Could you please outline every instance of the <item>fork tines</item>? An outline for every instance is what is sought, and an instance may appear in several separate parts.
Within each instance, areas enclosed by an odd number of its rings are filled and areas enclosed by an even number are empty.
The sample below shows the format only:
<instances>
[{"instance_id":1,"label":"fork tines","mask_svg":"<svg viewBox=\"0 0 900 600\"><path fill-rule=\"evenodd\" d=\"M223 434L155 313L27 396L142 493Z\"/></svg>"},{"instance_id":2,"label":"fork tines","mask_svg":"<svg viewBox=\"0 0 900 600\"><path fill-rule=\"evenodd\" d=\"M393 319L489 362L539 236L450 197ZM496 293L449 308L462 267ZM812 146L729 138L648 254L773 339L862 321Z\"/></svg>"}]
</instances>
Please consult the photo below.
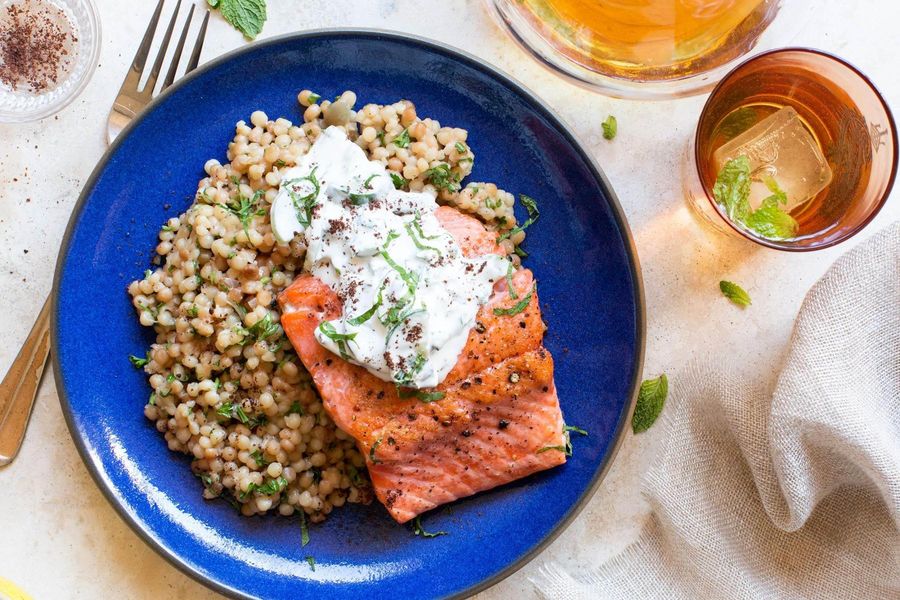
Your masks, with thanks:
<instances>
[{"instance_id":1,"label":"fork tines","mask_svg":"<svg viewBox=\"0 0 900 600\"><path fill-rule=\"evenodd\" d=\"M149 97L153 97L158 77L162 69L169 43L180 12L181 0L178 0L159 47L157 55L148 78L140 93ZM160 0L155 10L132 64L132 72L137 74L139 79L144 70L165 1ZM166 89L174 82L196 6L192 5L184 24L173 55L165 78L159 91ZM203 45L209 17L209 11L205 11L205 15L200 28L189 60L185 70L185 74L190 72L197 67ZM132 90L137 90L137 84Z\"/></svg>"},{"instance_id":2,"label":"fork tines","mask_svg":"<svg viewBox=\"0 0 900 600\"><path fill-rule=\"evenodd\" d=\"M184 48L192 22L195 8L192 4L169 62L165 77L157 90L158 78L164 67L169 43L178 20L182 1L178 0L160 43L157 54L143 86L140 85L160 19L165 0L159 0L150 22L128 72L113 105L108 122L107 136L110 143L121 131L150 101L155 95L169 87L176 79ZM186 64L184 75L193 71L198 65L208 25L209 11L205 10L205 14L196 36L191 54Z\"/></svg>"}]
</instances>

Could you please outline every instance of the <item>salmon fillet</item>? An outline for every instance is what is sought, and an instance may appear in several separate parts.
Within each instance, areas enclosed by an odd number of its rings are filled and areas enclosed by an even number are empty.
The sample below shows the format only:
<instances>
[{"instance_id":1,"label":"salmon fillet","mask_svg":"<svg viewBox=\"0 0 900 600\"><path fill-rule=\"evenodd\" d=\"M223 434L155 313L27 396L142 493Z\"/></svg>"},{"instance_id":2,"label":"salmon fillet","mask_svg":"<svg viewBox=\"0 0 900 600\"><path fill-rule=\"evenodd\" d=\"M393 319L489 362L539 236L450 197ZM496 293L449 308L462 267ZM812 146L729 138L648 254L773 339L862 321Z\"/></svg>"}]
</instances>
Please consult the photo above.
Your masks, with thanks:
<instances>
[{"instance_id":1,"label":"salmon fillet","mask_svg":"<svg viewBox=\"0 0 900 600\"><path fill-rule=\"evenodd\" d=\"M554 384L552 355L542 346L544 330L536 290L524 311L512 316L495 316L493 309L513 306L534 288L531 271L520 268L512 279L519 299L511 299L505 279L498 282L488 303L482 306L457 363L438 388L445 396L429 404L414 398L400 398L393 383L382 381L361 367L348 363L321 346L313 335L320 321L335 319L343 313L340 299L329 287L311 275L300 276L279 297L282 327L320 392L325 409L338 426L355 439L366 460L375 494L396 521L403 523L435 507L564 463L565 452L543 448L565 446L563 421ZM468 256L501 253L493 233L486 231L480 222L449 207L440 207L435 215Z\"/></svg>"}]
</instances>

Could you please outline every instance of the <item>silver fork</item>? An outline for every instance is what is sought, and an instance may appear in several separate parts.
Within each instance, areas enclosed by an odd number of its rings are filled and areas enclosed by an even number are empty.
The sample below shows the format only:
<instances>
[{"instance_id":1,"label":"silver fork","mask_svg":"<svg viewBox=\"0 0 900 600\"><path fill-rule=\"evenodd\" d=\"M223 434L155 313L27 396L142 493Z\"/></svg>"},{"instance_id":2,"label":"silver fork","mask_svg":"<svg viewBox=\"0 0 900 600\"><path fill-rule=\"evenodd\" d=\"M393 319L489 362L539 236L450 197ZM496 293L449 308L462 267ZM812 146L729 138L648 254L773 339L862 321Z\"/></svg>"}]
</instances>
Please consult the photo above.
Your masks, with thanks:
<instances>
[{"instance_id":1,"label":"silver fork","mask_svg":"<svg viewBox=\"0 0 900 600\"><path fill-rule=\"evenodd\" d=\"M15 458L21 446L50 349L49 333L50 315L50 302L49 297L45 302L29 335L0 385L0 467L7 465ZM160 0L109 115L107 133L110 144L122 130L156 95L156 84L164 66L165 55L179 14L181 0L177 4L144 87L139 89L140 80L143 73L165 0ZM167 88L174 82L194 11L192 5L159 91ZM207 28L210 11L206 11L184 74L197 68Z\"/></svg>"},{"instance_id":2,"label":"silver fork","mask_svg":"<svg viewBox=\"0 0 900 600\"><path fill-rule=\"evenodd\" d=\"M158 4L129 70L114 102L108 119L107 136L110 144L124 128L152 99L156 94L156 85L163 66L166 53L179 13L181 0L177 2L175 9L167 27L157 55L143 89L139 87L142 74L144 70L165 0L159 0ZM174 82L193 15L196 6L192 5L173 54L171 62L159 91L163 91ZM197 67L206 33L209 16L207 9L198 33L191 55L186 67L185 75Z\"/></svg>"}]
</instances>

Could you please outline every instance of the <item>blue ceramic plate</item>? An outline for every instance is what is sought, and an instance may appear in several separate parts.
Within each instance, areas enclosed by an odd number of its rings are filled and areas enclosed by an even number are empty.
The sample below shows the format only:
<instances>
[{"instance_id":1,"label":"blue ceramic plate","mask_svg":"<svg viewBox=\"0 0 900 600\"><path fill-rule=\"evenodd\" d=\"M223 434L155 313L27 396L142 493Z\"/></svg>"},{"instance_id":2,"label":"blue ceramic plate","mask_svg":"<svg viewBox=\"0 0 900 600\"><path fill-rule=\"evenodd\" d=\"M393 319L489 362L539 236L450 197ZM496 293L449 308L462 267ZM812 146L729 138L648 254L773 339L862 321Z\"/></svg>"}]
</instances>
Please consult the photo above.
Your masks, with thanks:
<instances>
[{"instance_id":1,"label":"blue ceramic plate","mask_svg":"<svg viewBox=\"0 0 900 600\"><path fill-rule=\"evenodd\" d=\"M104 156L85 187L68 228L56 269L53 335L57 383L68 426L90 472L113 506L144 540L183 571L223 593L237 597L408 598L463 597L495 583L526 563L565 527L597 486L617 449L633 405L643 356L644 322L639 268L624 216L604 176L560 120L533 94L477 59L441 45L392 33L356 30L310 32L257 43L217 59L172 87L133 122ZM526 264L537 274L547 329L546 344L556 358L556 382L566 421L589 430L589 437L576 436L574 456L563 466L436 510L425 519L428 528L450 532L434 540L414 537L409 528L395 524L380 504L339 508L325 523L311 528L312 543L301 549L299 521L275 516L242 518L223 501L205 501L186 457L172 453L142 411L150 390L143 374L130 366L127 354L140 354L153 340L152 331L139 326L124 288L147 268L160 225L190 205L207 158L222 158L237 122L256 110L301 121L296 92L306 87L328 96L353 88L362 103L413 99L420 113L467 130L476 157L473 179L496 182L502 188L538 199L542 217L528 232ZM315 572L307 565L306 556L315 557Z\"/></svg>"}]
</instances>

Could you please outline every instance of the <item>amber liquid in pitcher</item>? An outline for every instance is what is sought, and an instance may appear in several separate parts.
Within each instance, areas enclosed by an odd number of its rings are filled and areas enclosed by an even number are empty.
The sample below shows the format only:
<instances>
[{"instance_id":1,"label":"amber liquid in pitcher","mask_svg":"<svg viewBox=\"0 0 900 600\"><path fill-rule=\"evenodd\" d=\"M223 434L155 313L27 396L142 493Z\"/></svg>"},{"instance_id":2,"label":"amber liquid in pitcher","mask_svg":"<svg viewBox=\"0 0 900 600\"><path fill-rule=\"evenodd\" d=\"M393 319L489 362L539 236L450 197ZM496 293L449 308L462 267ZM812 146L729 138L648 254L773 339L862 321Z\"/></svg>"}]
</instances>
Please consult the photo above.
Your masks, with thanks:
<instances>
[{"instance_id":1,"label":"amber liquid in pitcher","mask_svg":"<svg viewBox=\"0 0 900 600\"><path fill-rule=\"evenodd\" d=\"M644 81L676 79L693 75L727 63L750 49L777 12L777 3L773 0L520 0L520 10L539 30L545 39L570 59L586 67L609 76Z\"/></svg>"}]
</instances>

